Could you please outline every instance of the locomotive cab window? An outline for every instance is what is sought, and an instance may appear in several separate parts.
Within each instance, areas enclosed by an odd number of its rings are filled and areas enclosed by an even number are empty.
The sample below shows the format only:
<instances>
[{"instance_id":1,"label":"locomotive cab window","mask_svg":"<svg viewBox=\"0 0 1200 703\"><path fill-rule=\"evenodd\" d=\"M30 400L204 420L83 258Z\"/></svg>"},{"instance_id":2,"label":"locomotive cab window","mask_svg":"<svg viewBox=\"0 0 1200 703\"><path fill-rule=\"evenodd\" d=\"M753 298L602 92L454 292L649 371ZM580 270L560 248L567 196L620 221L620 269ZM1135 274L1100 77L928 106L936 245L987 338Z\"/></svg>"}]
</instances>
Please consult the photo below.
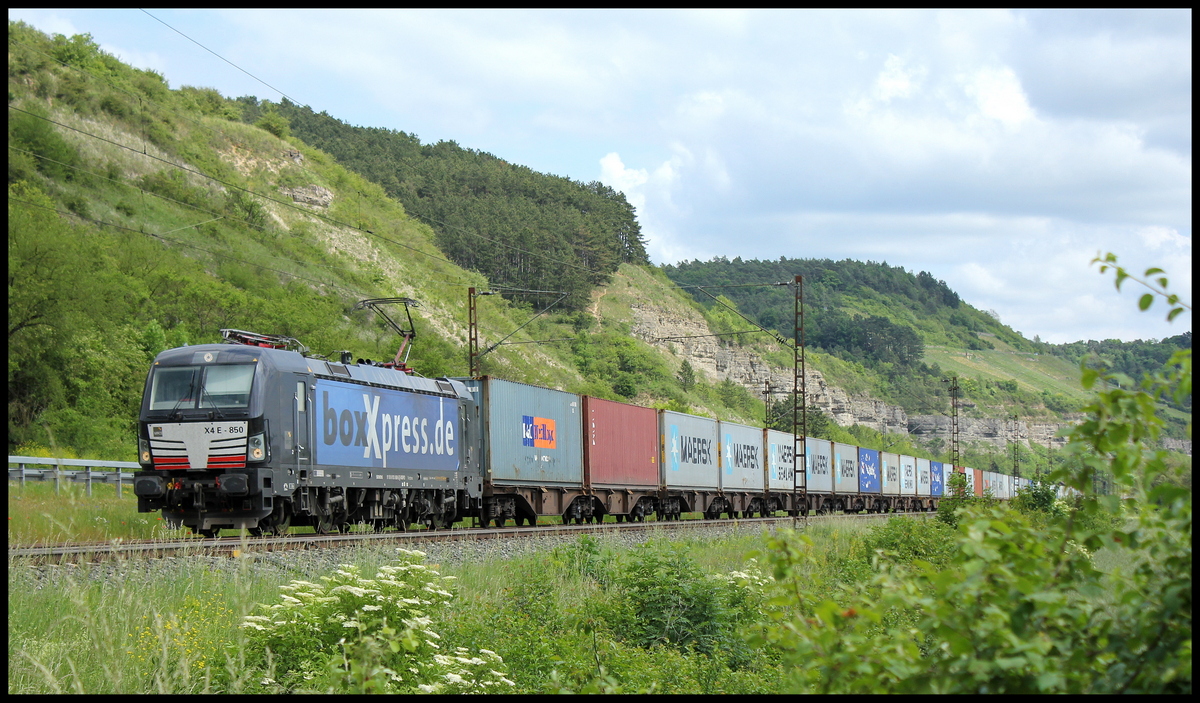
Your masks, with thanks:
<instances>
[{"instance_id":1,"label":"locomotive cab window","mask_svg":"<svg viewBox=\"0 0 1200 703\"><path fill-rule=\"evenodd\" d=\"M190 366L180 367L158 367L154 371L151 387L149 411L161 410L220 408L244 408L248 406L255 367L252 363L232 365Z\"/></svg>"}]
</instances>

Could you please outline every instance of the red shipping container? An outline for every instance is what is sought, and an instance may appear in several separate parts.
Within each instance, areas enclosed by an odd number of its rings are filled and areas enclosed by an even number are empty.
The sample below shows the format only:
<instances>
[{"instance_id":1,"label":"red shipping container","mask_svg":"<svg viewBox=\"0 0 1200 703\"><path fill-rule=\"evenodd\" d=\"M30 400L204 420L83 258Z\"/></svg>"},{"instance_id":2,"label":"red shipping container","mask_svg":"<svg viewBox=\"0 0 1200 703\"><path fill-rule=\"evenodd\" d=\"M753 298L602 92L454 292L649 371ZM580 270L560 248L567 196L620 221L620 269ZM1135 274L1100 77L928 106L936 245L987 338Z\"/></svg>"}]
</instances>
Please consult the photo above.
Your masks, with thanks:
<instances>
[{"instance_id":1,"label":"red shipping container","mask_svg":"<svg viewBox=\"0 0 1200 703\"><path fill-rule=\"evenodd\" d=\"M658 424L657 413L654 409L583 396L584 442L584 484L592 486L658 486L660 481Z\"/></svg>"}]
</instances>

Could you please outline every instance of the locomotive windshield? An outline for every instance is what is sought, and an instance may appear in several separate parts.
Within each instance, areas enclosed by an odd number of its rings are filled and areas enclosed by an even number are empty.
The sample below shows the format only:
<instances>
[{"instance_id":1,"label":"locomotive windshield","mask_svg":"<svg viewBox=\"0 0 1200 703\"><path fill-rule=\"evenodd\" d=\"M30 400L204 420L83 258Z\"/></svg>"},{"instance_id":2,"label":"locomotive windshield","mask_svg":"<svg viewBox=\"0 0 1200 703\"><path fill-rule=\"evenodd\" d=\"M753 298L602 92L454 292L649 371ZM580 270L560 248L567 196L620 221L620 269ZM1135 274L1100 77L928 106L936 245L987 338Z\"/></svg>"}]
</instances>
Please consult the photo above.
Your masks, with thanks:
<instances>
[{"instance_id":1,"label":"locomotive windshield","mask_svg":"<svg viewBox=\"0 0 1200 703\"><path fill-rule=\"evenodd\" d=\"M254 363L230 365L185 366L179 367L156 367L153 372L149 404L149 411L166 411L214 408L244 408L248 406L255 367Z\"/></svg>"}]
</instances>

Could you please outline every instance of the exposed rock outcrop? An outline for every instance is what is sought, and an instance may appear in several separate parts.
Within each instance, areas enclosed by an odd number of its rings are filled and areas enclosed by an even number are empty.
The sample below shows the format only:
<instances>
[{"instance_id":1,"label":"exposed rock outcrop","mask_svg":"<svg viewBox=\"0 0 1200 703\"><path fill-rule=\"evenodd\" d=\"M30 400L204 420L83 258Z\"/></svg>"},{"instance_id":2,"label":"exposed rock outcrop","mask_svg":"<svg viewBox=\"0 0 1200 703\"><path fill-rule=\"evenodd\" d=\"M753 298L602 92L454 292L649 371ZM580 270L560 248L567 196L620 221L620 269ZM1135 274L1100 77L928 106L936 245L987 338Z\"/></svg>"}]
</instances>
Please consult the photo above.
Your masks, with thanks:
<instances>
[{"instance_id":1,"label":"exposed rock outcrop","mask_svg":"<svg viewBox=\"0 0 1200 703\"><path fill-rule=\"evenodd\" d=\"M312 205L324 208L328 208L332 201L334 194L329 190L323 187L315 185L308 185L294 188L281 187L280 192L291 197L296 202Z\"/></svg>"},{"instance_id":2,"label":"exposed rock outcrop","mask_svg":"<svg viewBox=\"0 0 1200 703\"><path fill-rule=\"evenodd\" d=\"M726 343L713 336L702 316L693 310L682 312L649 300L633 304L633 336L689 362L696 371L714 382L729 379L744 386L753 393L762 394L768 381L776 391L792 389L794 380L792 370L773 369L758 355L744 348ZM849 395L842 389L829 385L819 371L808 367L805 376L806 390L811 404L842 426L861 425L886 433L913 434L923 439L942 438L948 443L951 437L952 420L949 416L931 415L908 416L903 408L873 398ZM964 404L960 407L959 440L965 442L985 442L1004 449L1014 438L1012 419L965 417L960 413L975 406ZM1058 432L1079 422L1083 415L1065 417L1066 422L1034 422L1019 420L1015 428L1016 440L1025 445L1064 447L1067 441ZM1164 439L1163 447L1191 454L1191 441Z\"/></svg>"}]
</instances>

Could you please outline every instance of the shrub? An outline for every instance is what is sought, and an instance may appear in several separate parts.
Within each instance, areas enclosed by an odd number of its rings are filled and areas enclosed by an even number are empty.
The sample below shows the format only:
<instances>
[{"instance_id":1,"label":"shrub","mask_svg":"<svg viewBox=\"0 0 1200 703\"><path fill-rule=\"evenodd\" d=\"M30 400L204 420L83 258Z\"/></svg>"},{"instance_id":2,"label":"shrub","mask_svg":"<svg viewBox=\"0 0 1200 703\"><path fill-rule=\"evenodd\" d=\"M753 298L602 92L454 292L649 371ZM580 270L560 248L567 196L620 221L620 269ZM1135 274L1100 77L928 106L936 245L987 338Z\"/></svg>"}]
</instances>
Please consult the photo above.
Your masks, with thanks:
<instances>
[{"instance_id":1,"label":"shrub","mask_svg":"<svg viewBox=\"0 0 1200 703\"><path fill-rule=\"evenodd\" d=\"M502 659L492 651L480 649L477 657L460 647L453 655L440 652L439 635L430 628L431 614L445 607L454 597L446 588L450 579L423 565L423 552L396 549L401 556L396 565L380 567L374 580L360 577L356 566L342 565L333 576L323 576L324 586L305 581L294 581L282 587L282 603L260 607L263 614L245 616L242 627L248 632L246 663L261 672L260 686L264 692L291 692L301 690L356 693L485 692L492 686L512 686L512 682L496 669Z\"/></svg>"}]
</instances>

